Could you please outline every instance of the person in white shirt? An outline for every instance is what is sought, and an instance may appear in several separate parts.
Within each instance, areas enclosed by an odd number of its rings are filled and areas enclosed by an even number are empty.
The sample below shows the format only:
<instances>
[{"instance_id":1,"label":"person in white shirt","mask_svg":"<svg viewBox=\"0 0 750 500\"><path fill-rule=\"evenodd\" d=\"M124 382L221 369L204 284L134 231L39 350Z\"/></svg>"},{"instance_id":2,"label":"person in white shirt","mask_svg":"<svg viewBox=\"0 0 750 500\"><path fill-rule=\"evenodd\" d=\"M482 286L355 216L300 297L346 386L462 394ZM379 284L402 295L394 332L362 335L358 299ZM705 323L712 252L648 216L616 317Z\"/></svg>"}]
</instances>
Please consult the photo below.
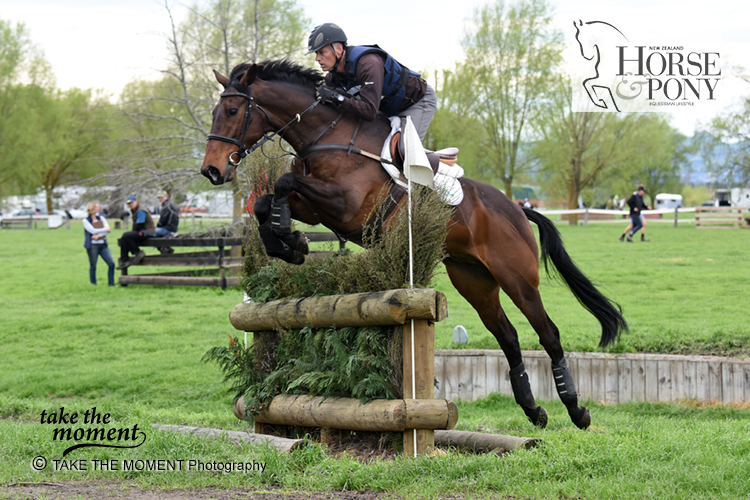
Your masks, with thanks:
<instances>
[{"instance_id":1,"label":"person in white shirt","mask_svg":"<svg viewBox=\"0 0 750 500\"><path fill-rule=\"evenodd\" d=\"M100 208L98 203L94 202L88 202L87 207L88 216L83 221L85 236L84 247L86 248L89 258L89 270L90 280L93 285L97 285L96 278L96 268L99 255L108 266L108 282L109 286L115 286L114 278L115 270L115 263L108 245L107 236L111 229L105 218L99 214Z\"/></svg>"}]
</instances>

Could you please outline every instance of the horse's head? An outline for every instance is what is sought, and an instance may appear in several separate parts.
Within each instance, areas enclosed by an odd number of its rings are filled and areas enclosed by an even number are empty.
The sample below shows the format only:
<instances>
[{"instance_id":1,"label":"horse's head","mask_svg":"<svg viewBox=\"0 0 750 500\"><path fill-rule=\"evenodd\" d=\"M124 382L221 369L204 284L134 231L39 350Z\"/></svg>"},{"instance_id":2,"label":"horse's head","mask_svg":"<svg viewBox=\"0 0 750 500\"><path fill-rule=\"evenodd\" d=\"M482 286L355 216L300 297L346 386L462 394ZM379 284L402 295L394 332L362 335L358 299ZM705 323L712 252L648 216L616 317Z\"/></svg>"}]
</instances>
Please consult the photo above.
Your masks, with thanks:
<instances>
[{"instance_id":1,"label":"horse's head","mask_svg":"<svg viewBox=\"0 0 750 500\"><path fill-rule=\"evenodd\" d=\"M579 46L581 55L585 60L591 60L594 56L593 44L591 43L589 34L587 29L582 30L583 26L590 23L584 23L580 20L577 22L572 22L576 30L575 38Z\"/></svg>"},{"instance_id":2,"label":"horse's head","mask_svg":"<svg viewBox=\"0 0 750 500\"><path fill-rule=\"evenodd\" d=\"M213 122L200 172L216 186L232 180L234 176L234 171L246 154L247 149L260 139L266 131L263 127L269 126L264 116L258 117L258 109L252 98L252 84L256 76L257 64L237 66L228 78L215 71L216 80L225 88L212 114Z\"/></svg>"}]
</instances>

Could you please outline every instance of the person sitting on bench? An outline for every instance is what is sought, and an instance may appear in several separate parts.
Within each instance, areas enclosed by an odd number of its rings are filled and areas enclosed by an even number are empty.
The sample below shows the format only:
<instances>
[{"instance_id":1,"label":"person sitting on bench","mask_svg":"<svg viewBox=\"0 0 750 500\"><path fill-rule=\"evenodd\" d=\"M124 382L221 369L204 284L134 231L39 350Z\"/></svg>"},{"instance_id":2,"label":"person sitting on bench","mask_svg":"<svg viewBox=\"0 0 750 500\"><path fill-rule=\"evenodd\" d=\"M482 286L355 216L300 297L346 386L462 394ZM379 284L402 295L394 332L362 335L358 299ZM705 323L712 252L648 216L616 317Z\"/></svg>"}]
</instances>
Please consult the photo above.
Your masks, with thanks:
<instances>
[{"instance_id":1,"label":"person sitting on bench","mask_svg":"<svg viewBox=\"0 0 750 500\"><path fill-rule=\"evenodd\" d=\"M131 265L137 264L145 257L145 253L140 248L140 244L144 243L148 238L156 235L156 229L151 215L147 208L140 206L135 196L129 196L126 201L131 211L133 223L132 230L124 233L120 240L121 252L119 269L123 269ZM133 254L134 258L129 258L129 254Z\"/></svg>"},{"instance_id":2,"label":"person sitting on bench","mask_svg":"<svg viewBox=\"0 0 750 500\"><path fill-rule=\"evenodd\" d=\"M157 198L161 204L159 212L159 220L156 226L156 237L176 237L178 234L179 216L179 212L177 208L171 201L167 193L163 191L157 194ZM159 247L161 254L173 253L173 247Z\"/></svg>"}]
</instances>

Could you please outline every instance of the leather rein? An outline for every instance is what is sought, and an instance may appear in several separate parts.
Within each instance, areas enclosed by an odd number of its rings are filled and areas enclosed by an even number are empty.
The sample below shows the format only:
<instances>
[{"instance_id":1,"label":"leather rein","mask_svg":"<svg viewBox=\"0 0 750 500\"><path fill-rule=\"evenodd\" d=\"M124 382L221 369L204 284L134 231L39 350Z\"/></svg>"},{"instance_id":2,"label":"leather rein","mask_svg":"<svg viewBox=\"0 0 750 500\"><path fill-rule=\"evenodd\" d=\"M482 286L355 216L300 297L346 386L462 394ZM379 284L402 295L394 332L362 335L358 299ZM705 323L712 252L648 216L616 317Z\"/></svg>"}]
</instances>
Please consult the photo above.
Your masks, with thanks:
<instances>
[{"instance_id":1,"label":"leather rein","mask_svg":"<svg viewBox=\"0 0 750 500\"><path fill-rule=\"evenodd\" d=\"M252 107L253 103L266 117L270 125L273 123L269 114L263 107L256 103L251 95L251 87L236 81L227 85L226 89L231 87L238 90L234 92L224 92L220 94L220 98L235 96L241 97L247 100L241 133L241 140L217 134L208 134L207 140L217 140L235 145L239 148L229 156L228 161L234 168L238 167L243 159L269 141L273 142L275 136L283 137L282 132L296 123L301 122L302 118L321 103L317 100L301 113L296 114L294 118L279 129L269 134L264 133L261 139L249 147L244 142L249 127L253 120ZM340 144L316 144L325 133L334 128L344 113L342 113L334 120L312 141L311 145L297 154L289 153L303 161L308 155L321 150L340 150L347 151L347 155L358 154L380 162L391 163L391 161L353 146L356 137L361 125L360 119L348 145ZM225 173L225 180L232 170L228 169ZM236 154L237 160L233 159Z\"/></svg>"},{"instance_id":2,"label":"leather rein","mask_svg":"<svg viewBox=\"0 0 750 500\"><path fill-rule=\"evenodd\" d=\"M264 133L261 139L249 147L245 143L246 134L253 119L252 108L253 103L266 117L269 124L273 124L271 117L265 109L254 101L251 95L251 85L247 86L235 80L224 88L236 88L235 92L226 91L220 94L220 98L238 96L247 100L241 134L241 140L217 134L208 134L207 140L217 140L235 145L239 148L229 156L228 161L234 168L238 167L244 158L277 136L283 138L282 132L296 123L301 122L302 118L321 103L317 99L310 106L279 129L269 134ZM354 153L378 161L392 164L392 161L354 147L353 144L363 120L359 120L351 139L348 145L340 144L316 144L325 133L334 128L344 114L343 112L312 141L311 145L298 154L288 153L302 160L304 166L306 157L313 153L323 150L340 150L347 151L347 155ZM405 192L401 187L393 184L380 211L381 217L374 215L359 229L347 234L338 235L350 241L361 241L365 232L369 229L373 230L375 238L379 240L382 223L395 209ZM226 168L225 175L225 183L232 170ZM237 160L232 159L237 154Z\"/></svg>"}]
</instances>

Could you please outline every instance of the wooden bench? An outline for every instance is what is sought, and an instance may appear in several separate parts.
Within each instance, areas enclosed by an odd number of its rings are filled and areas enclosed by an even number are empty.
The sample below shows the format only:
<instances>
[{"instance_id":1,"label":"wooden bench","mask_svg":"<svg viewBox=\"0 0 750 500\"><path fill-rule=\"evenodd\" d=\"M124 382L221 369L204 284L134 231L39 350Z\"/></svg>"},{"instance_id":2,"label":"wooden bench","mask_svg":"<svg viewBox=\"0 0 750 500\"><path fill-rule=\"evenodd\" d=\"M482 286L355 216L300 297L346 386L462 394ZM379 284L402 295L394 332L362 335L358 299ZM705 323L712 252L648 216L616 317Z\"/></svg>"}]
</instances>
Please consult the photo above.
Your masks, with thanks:
<instances>
[{"instance_id":1,"label":"wooden bench","mask_svg":"<svg viewBox=\"0 0 750 500\"><path fill-rule=\"evenodd\" d=\"M29 216L30 217L8 218L4 218L1 223L3 229L33 229L33 217Z\"/></svg>"},{"instance_id":2,"label":"wooden bench","mask_svg":"<svg viewBox=\"0 0 750 500\"><path fill-rule=\"evenodd\" d=\"M118 282L124 287L131 284L148 285L200 286L218 286L223 289L240 286L240 276L227 276L227 269L239 270L243 264L244 257L234 257L230 255L230 247L242 246L243 240L239 237L191 238L176 238L152 237L139 246L144 247L203 247L216 247L218 250L184 252L154 255L147 255L139 263L122 269ZM129 275L128 270L136 266L183 267L199 268L182 271ZM338 241L340 250L345 248L345 240L341 240L333 233L312 233L305 233L310 242ZM118 246L121 244L118 238Z\"/></svg>"}]
</instances>

